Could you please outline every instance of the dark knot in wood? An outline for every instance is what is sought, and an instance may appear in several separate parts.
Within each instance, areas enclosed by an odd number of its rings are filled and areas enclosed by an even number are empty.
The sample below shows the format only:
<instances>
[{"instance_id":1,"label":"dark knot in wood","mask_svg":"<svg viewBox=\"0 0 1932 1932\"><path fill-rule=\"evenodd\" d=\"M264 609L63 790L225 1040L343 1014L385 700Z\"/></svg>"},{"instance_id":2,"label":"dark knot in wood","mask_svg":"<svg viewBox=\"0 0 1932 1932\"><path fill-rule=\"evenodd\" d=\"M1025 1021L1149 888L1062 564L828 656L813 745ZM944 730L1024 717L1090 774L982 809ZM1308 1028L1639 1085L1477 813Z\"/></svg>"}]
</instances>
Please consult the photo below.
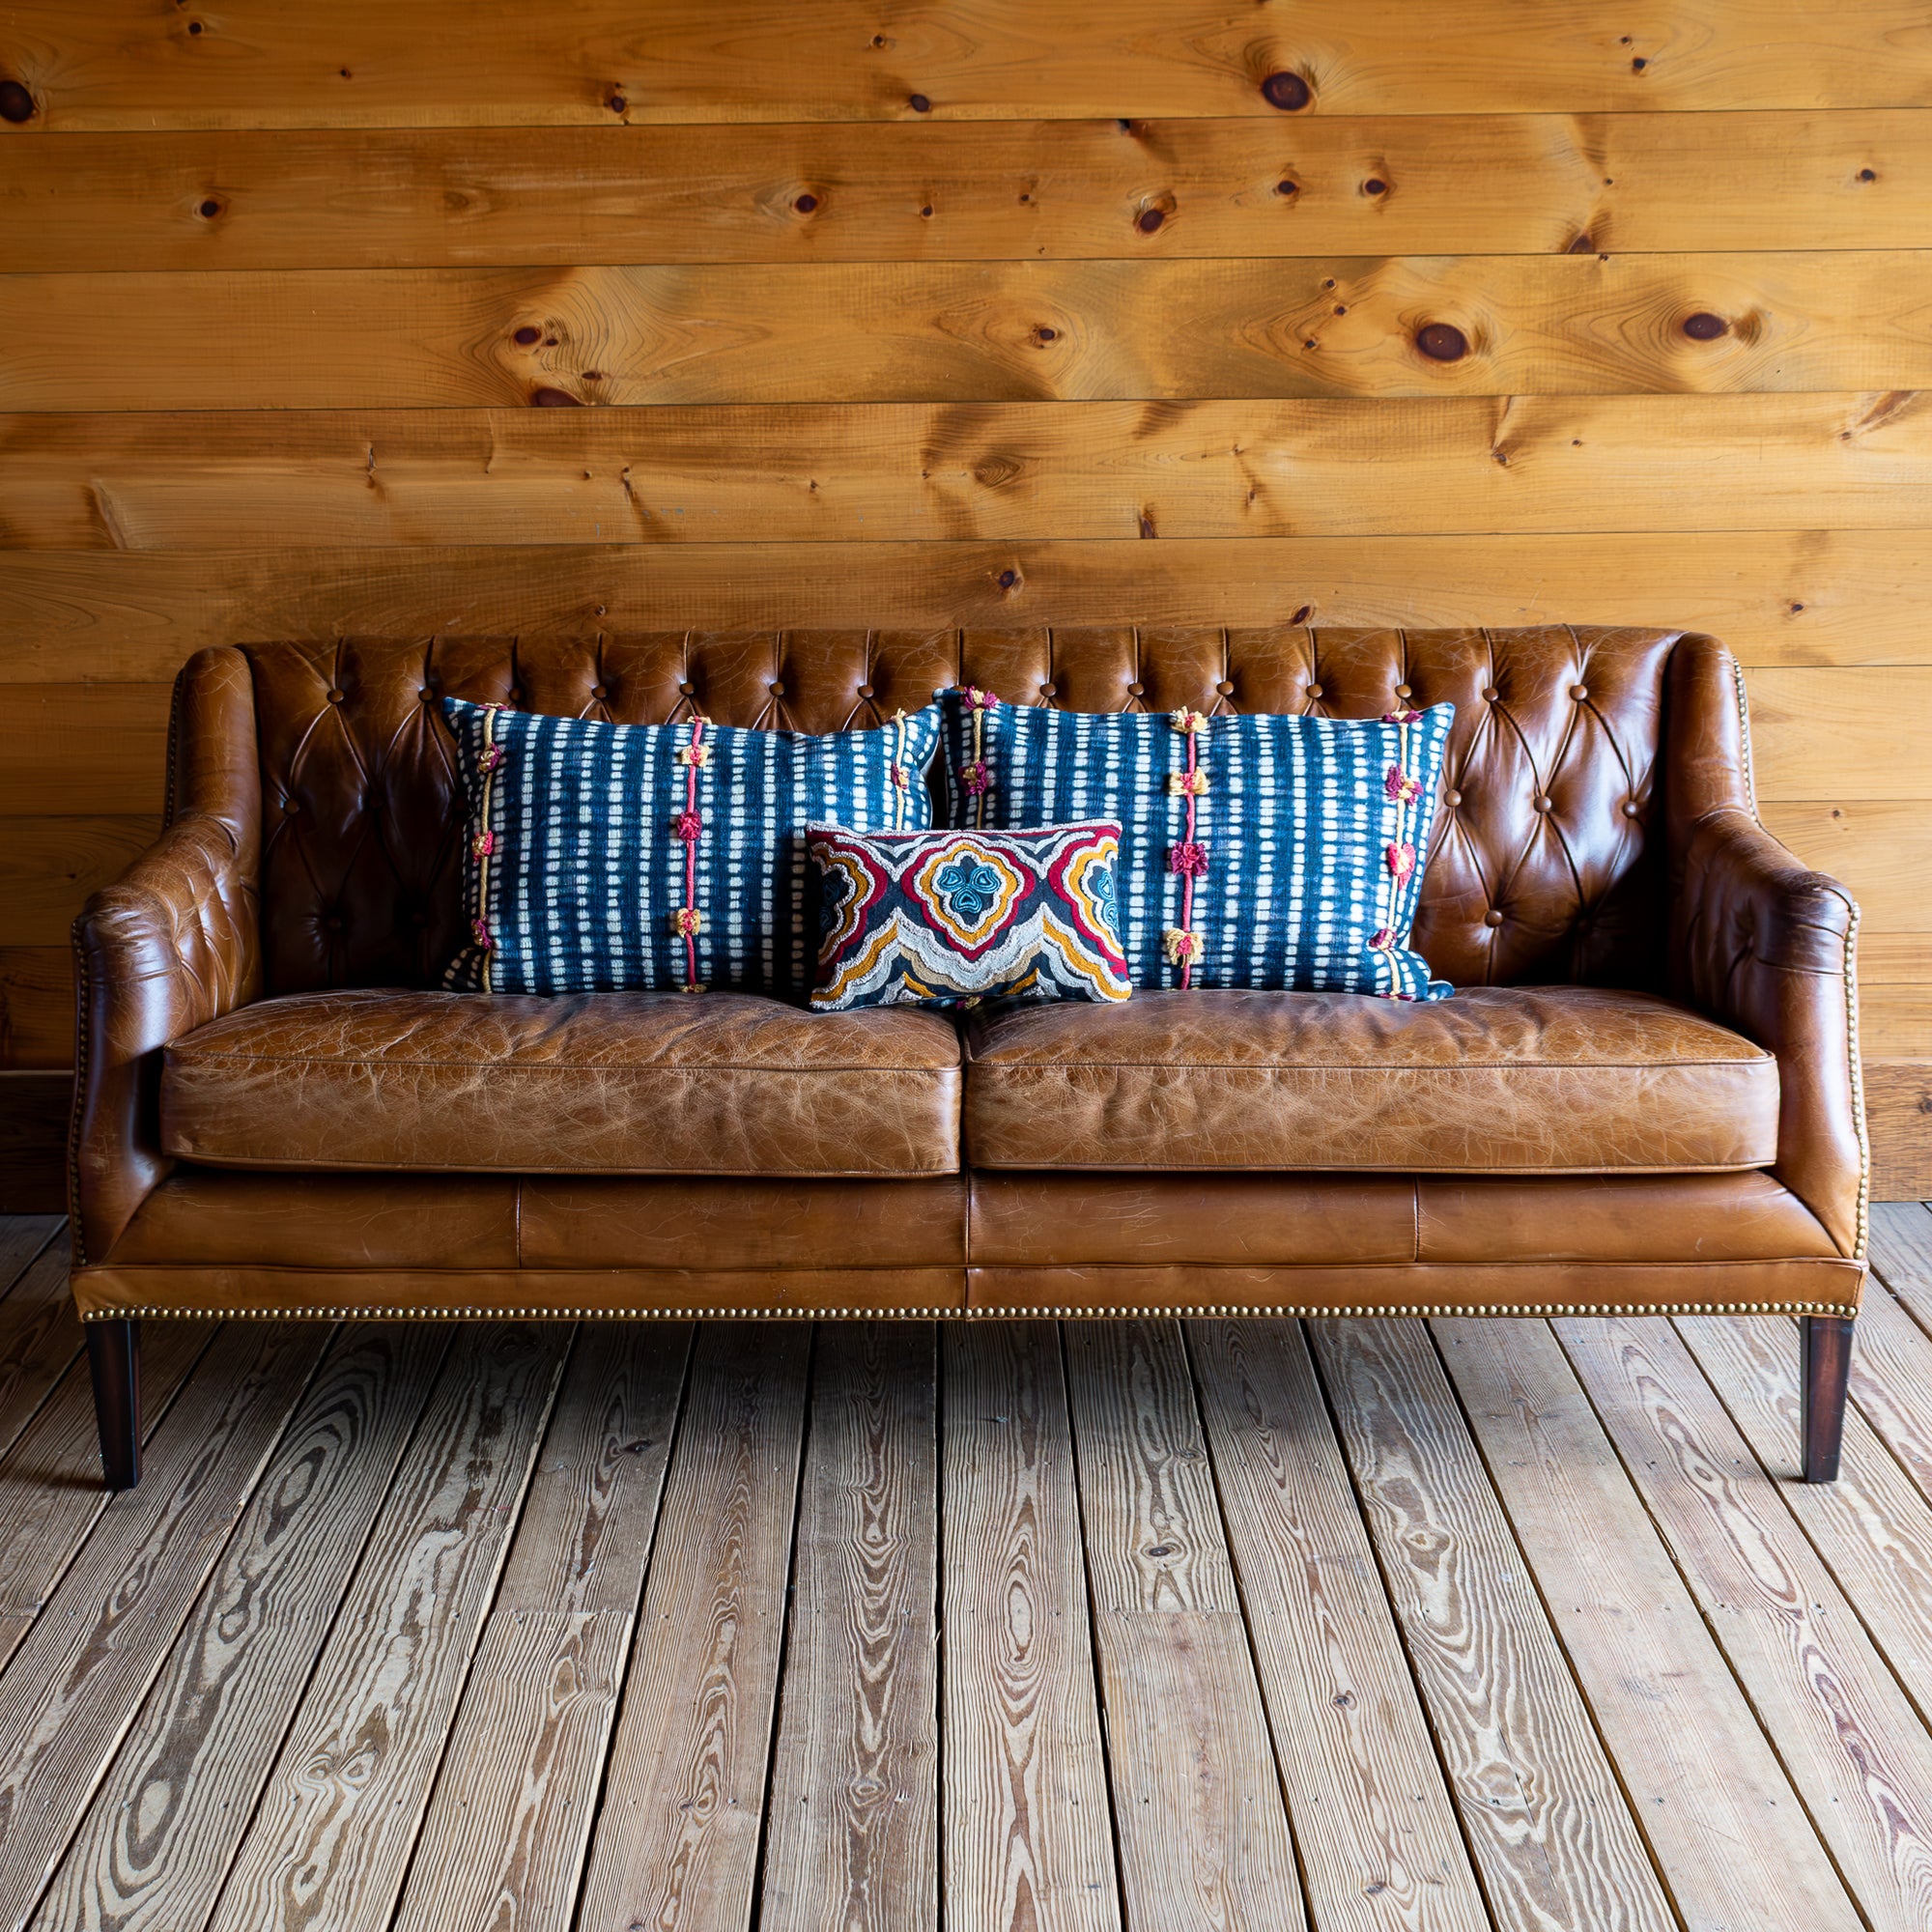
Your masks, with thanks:
<instances>
[{"instance_id":1,"label":"dark knot in wood","mask_svg":"<svg viewBox=\"0 0 1932 1932\"><path fill-rule=\"evenodd\" d=\"M1159 230L1165 221L1165 213L1158 208L1148 208L1139 214L1136 225L1142 233L1151 234Z\"/></svg>"},{"instance_id":2,"label":"dark knot in wood","mask_svg":"<svg viewBox=\"0 0 1932 1932\"><path fill-rule=\"evenodd\" d=\"M1009 590L1015 587L1018 582L1018 573L1012 569L1007 569L1001 573L998 582L1000 587L1004 590Z\"/></svg>"},{"instance_id":3,"label":"dark knot in wood","mask_svg":"<svg viewBox=\"0 0 1932 1932\"><path fill-rule=\"evenodd\" d=\"M539 386L532 392L531 403L533 407L543 408L582 407L581 399L561 389L552 386Z\"/></svg>"},{"instance_id":4,"label":"dark knot in wood","mask_svg":"<svg viewBox=\"0 0 1932 1932\"><path fill-rule=\"evenodd\" d=\"M1462 359L1468 352L1467 338L1458 327L1442 323L1433 323L1424 326L1417 333L1416 344L1422 354L1432 359L1446 362Z\"/></svg>"},{"instance_id":5,"label":"dark knot in wood","mask_svg":"<svg viewBox=\"0 0 1932 1932\"><path fill-rule=\"evenodd\" d=\"M31 94L24 84L12 78L0 82L0 119L14 125L21 124L32 118L36 110L36 104Z\"/></svg>"},{"instance_id":6,"label":"dark knot in wood","mask_svg":"<svg viewBox=\"0 0 1932 1932\"><path fill-rule=\"evenodd\" d=\"M1282 111L1297 111L1306 107L1312 99L1312 92L1307 81L1299 74L1285 70L1268 74L1262 83L1261 92L1269 104Z\"/></svg>"},{"instance_id":7,"label":"dark knot in wood","mask_svg":"<svg viewBox=\"0 0 1932 1932\"><path fill-rule=\"evenodd\" d=\"M1694 341L1710 341L1728 333L1729 325L1725 319L1712 312L1699 311L1685 318L1681 326L1683 333Z\"/></svg>"},{"instance_id":8,"label":"dark knot in wood","mask_svg":"<svg viewBox=\"0 0 1932 1932\"><path fill-rule=\"evenodd\" d=\"M921 93L914 93L909 98L909 104L914 112L923 114L931 111L931 103L929 98Z\"/></svg>"},{"instance_id":9,"label":"dark knot in wood","mask_svg":"<svg viewBox=\"0 0 1932 1932\"><path fill-rule=\"evenodd\" d=\"M535 345L541 340L542 330L540 327L527 325L517 328L514 332L513 340L519 345L526 347Z\"/></svg>"},{"instance_id":10,"label":"dark knot in wood","mask_svg":"<svg viewBox=\"0 0 1932 1932\"><path fill-rule=\"evenodd\" d=\"M1363 191L1370 196L1378 197L1388 192L1388 184L1381 179L1372 177L1363 183Z\"/></svg>"},{"instance_id":11,"label":"dark knot in wood","mask_svg":"<svg viewBox=\"0 0 1932 1932\"><path fill-rule=\"evenodd\" d=\"M809 214L815 211L818 205L818 198L810 192L803 192L795 198L794 207L798 213Z\"/></svg>"}]
</instances>

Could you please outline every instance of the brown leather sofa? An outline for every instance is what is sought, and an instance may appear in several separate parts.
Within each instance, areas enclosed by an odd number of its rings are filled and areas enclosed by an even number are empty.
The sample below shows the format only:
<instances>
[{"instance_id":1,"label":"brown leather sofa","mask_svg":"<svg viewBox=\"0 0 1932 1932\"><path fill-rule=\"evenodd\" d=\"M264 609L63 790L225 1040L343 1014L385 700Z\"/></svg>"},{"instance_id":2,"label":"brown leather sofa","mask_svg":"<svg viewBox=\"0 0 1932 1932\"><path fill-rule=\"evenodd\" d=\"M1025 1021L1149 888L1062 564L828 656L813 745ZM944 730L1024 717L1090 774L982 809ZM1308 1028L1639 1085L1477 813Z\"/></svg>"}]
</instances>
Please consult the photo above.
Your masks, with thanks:
<instances>
[{"instance_id":1,"label":"brown leather sofa","mask_svg":"<svg viewBox=\"0 0 1932 1932\"><path fill-rule=\"evenodd\" d=\"M351 640L203 650L178 680L165 834L76 923L79 1072L71 1142L75 1295L88 1331L109 1483L137 1479L139 1321L179 1316L691 1316L1744 1312L1804 1317L1806 1476L1834 1474L1851 1332L1864 1271L1867 1178L1856 1031L1854 902L1771 838L1754 811L1744 686L1732 657L1711 638L1629 629L1339 633L1288 628ZM1303 993L1141 992L1122 1007L1060 1003L951 1017L906 1009L816 1016L749 993L497 998L433 991L459 939L462 810L438 700L444 692L553 712L658 723L696 707L724 724L826 730L873 724L956 681L1070 709L1246 709L1355 717L1451 699L1459 707L1416 942L1459 994L1435 1006Z\"/></svg>"}]
</instances>

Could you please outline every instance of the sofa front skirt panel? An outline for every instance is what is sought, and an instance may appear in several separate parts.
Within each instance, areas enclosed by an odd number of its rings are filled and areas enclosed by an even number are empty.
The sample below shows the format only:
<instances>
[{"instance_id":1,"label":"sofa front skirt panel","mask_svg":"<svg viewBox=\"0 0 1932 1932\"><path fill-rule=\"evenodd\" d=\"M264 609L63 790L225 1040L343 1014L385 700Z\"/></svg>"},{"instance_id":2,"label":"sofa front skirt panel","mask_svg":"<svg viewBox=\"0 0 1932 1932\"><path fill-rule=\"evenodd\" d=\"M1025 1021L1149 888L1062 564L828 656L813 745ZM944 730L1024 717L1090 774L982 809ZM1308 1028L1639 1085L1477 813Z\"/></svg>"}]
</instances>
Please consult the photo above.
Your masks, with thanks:
<instances>
[{"instance_id":1,"label":"sofa front skirt panel","mask_svg":"<svg viewBox=\"0 0 1932 1932\"><path fill-rule=\"evenodd\" d=\"M189 1318L576 1319L1084 1317L1239 1314L1299 1316L1473 1314L1532 1315L1736 1313L1852 1315L1858 1308L1864 1271L1862 1263L1808 1258L1740 1263L1626 1264L1416 1264L1256 1266L1078 1266L723 1271L660 1269L339 1270L276 1267L94 1266L74 1272L71 1285L83 1320Z\"/></svg>"}]
</instances>

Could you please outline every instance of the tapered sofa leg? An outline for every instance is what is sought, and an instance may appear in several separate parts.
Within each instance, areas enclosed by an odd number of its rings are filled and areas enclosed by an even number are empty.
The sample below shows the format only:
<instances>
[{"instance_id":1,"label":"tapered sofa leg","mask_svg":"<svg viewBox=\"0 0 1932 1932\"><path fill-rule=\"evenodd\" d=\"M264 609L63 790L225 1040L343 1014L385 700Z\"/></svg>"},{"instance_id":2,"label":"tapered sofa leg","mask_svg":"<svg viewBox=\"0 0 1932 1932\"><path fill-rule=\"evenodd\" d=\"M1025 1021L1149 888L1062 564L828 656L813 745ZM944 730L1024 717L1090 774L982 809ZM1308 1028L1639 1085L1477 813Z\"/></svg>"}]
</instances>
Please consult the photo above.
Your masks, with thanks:
<instances>
[{"instance_id":1,"label":"tapered sofa leg","mask_svg":"<svg viewBox=\"0 0 1932 1932\"><path fill-rule=\"evenodd\" d=\"M141 1440L139 1369L139 1322L131 1320L89 1321L85 1328L105 1484L110 1491L132 1489L139 1481Z\"/></svg>"},{"instance_id":2,"label":"tapered sofa leg","mask_svg":"<svg viewBox=\"0 0 1932 1932\"><path fill-rule=\"evenodd\" d=\"M1838 1475L1855 1322L1854 1318L1804 1317L1802 1323L1802 1394L1801 1416L1804 1480L1808 1483L1833 1483Z\"/></svg>"}]
</instances>

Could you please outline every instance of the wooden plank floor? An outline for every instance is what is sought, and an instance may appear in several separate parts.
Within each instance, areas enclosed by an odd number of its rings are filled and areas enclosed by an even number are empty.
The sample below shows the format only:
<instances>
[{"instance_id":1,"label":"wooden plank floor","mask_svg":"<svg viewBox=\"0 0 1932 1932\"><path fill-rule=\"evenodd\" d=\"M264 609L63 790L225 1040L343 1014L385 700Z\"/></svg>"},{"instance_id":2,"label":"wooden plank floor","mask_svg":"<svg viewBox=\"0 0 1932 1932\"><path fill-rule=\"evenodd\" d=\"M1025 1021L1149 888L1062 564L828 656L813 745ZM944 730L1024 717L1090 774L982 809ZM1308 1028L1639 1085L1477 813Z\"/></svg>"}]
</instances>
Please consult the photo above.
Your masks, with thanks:
<instances>
[{"instance_id":1,"label":"wooden plank floor","mask_svg":"<svg viewBox=\"0 0 1932 1932\"><path fill-rule=\"evenodd\" d=\"M91 1412L57 1219L0 1219L0 1932L1925 1932L1932 1927L1932 1210L1881 1207L1839 1484L1796 1484L1797 1328L1779 1320L525 1326L150 1324L147 1480L109 1502L93 1483Z\"/></svg>"}]
</instances>

